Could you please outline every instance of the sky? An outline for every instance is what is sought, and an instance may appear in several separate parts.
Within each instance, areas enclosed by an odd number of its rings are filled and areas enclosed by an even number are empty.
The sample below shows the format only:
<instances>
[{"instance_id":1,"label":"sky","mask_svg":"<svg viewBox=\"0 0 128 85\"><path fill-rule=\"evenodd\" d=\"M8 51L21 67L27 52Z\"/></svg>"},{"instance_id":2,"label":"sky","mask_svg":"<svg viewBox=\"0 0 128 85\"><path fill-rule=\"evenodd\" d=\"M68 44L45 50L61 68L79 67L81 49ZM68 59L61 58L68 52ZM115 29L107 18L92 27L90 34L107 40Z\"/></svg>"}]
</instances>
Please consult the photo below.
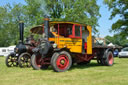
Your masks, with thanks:
<instances>
[{"instance_id":1,"label":"sky","mask_svg":"<svg viewBox=\"0 0 128 85\"><path fill-rule=\"evenodd\" d=\"M99 20L98 21L99 26L97 27L95 27L99 30L100 36L101 38L102 36L102 38L108 35L112 36L114 35L113 31L111 34L109 31L111 28L112 24L116 22L119 18L119 16L116 16L113 20L109 20L109 18L111 14L112 13L108 10L107 6L102 3L104 1L102 0L98 0L97 3L100 7L100 12L101 16ZM24 0L0 0L0 6L2 6L6 4L7 3L12 3L10 4L15 3L20 3L25 4Z\"/></svg>"}]
</instances>

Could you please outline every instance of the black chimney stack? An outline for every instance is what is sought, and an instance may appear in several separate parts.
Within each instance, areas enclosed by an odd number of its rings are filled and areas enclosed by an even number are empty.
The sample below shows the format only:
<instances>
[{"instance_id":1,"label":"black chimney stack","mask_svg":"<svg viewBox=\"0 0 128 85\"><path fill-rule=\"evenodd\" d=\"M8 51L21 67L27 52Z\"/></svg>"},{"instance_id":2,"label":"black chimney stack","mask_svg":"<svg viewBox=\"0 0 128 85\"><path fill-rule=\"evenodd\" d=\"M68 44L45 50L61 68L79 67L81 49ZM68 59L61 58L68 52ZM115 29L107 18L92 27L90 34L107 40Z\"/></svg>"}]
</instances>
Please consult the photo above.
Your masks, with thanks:
<instances>
[{"instance_id":1,"label":"black chimney stack","mask_svg":"<svg viewBox=\"0 0 128 85\"><path fill-rule=\"evenodd\" d=\"M46 40L48 40L48 32L49 24L49 20L48 16L45 15L44 18L44 31Z\"/></svg>"},{"instance_id":2,"label":"black chimney stack","mask_svg":"<svg viewBox=\"0 0 128 85\"><path fill-rule=\"evenodd\" d=\"M19 27L20 37L20 41L18 42L23 43L23 40L24 36L23 38L24 30L24 25L23 21L20 21L19 23Z\"/></svg>"}]
</instances>

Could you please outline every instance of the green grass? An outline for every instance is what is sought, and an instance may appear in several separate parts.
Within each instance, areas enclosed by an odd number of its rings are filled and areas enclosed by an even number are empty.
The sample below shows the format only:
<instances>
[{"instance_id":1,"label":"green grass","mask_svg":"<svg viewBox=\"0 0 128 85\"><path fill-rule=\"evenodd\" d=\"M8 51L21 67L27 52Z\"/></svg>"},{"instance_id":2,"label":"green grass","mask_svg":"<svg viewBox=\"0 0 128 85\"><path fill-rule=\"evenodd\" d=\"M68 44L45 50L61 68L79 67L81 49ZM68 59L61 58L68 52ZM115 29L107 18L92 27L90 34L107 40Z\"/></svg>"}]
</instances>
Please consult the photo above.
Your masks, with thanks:
<instances>
[{"instance_id":1,"label":"green grass","mask_svg":"<svg viewBox=\"0 0 128 85\"><path fill-rule=\"evenodd\" d=\"M115 58L115 63L114 65L109 67L107 66L101 66L96 63L96 61L91 61L91 63L87 65L81 66L76 65L72 67L69 71L65 72L63 72L57 73L52 70L52 68L50 68L47 70L34 70L31 68L25 68L13 67L9 68L5 66L5 59L4 57L0 57L0 85L128 85L128 58L124 58L118 59L120 58Z\"/></svg>"}]
</instances>

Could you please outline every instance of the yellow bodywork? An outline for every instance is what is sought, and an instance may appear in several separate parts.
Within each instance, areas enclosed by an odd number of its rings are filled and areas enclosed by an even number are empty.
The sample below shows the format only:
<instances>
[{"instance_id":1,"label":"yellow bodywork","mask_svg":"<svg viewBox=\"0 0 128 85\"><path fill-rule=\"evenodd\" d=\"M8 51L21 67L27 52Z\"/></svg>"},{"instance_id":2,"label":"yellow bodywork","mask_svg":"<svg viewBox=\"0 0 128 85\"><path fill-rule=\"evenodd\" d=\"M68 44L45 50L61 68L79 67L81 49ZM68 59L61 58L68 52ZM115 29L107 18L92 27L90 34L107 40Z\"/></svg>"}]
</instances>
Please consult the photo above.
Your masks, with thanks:
<instances>
[{"instance_id":1,"label":"yellow bodywork","mask_svg":"<svg viewBox=\"0 0 128 85\"><path fill-rule=\"evenodd\" d=\"M49 41L53 41L57 44L57 48L67 48L71 51L70 52L78 53L82 53L82 39L80 38L66 38L62 36L59 36L58 38L58 34L54 32L52 32L55 37L56 38L49 38ZM92 54L92 36L91 31L92 33L91 28L91 26L87 26L87 30L89 31L89 36L87 38L87 54Z\"/></svg>"},{"instance_id":2,"label":"yellow bodywork","mask_svg":"<svg viewBox=\"0 0 128 85\"><path fill-rule=\"evenodd\" d=\"M87 38L87 54L92 54L92 33L91 26L87 26L87 30L89 31L89 36Z\"/></svg>"},{"instance_id":3,"label":"yellow bodywork","mask_svg":"<svg viewBox=\"0 0 128 85\"><path fill-rule=\"evenodd\" d=\"M82 39L71 38L67 38L59 37L60 38L57 37L55 38L49 38L50 41L55 41L56 45L57 43L57 48L67 48L71 51L69 52L81 53L82 51Z\"/></svg>"}]
</instances>

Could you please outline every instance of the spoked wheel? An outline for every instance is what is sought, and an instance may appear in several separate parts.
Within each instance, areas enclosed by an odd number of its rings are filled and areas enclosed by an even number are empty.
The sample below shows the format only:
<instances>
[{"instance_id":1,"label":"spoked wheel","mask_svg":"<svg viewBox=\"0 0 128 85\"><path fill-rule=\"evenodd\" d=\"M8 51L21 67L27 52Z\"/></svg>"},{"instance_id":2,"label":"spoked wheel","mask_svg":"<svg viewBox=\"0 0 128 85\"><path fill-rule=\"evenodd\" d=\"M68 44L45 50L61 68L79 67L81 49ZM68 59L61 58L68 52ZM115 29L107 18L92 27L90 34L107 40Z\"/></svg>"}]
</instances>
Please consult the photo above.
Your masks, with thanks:
<instances>
[{"instance_id":1,"label":"spoked wheel","mask_svg":"<svg viewBox=\"0 0 128 85\"><path fill-rule=\"evenodd\" d=\"M62 72L66 71L71 67L72 63L72 59L69 53L65 51L61 51L60 53L54 53L51 59L51 64L54 70L54 71L58 72Z\"/></svg>"},{"instance_id":2,"label":"spoked wheel","mask_svg":"<svg viewBox=\"0 0 128 85\"><path fill-rule=\"evenodd\" d=\"M31 61L30 63L31 55L30 54L26 52L27 53L22 53L19 57L18 62L20 67L22 68L27 67L31 67Z\"/></svg>"},{"instance_id":3,"label":"spoked wheel","mask_svg":"<svg viewBox=\"0 0 128 85\"><path fill-rule=\"evenodd\" d=\"M33 69L38 70L43 69L47 69L49 65L44 65L44 61L40 54L33 54L31 58L31 64L33 68Z\"/></svg>"},{"instance_id":4,"label":"spoked wheel","mask_svg":"<svg viewBox=\"0 0 128 85\"><path fill-rule=\"evenodd\" d=\"M9 67L16 66L14 67L18 66L18 57L15 56L15 54L11 54L13 53L9 54L6 58L5 62L7 67Z\"/></svg>"},{"instance_id":5,"label":"spoked wheel","mask_svg":"<svg viewBox=\"0 0 128 85\"><path fill-rule=\"evenodd\" d=\"M114 62L114 60L113 53L110 51L109 51L106 56L105 63L105 65L110 66L112 66Z\"/></svg>"}]
</instances>

